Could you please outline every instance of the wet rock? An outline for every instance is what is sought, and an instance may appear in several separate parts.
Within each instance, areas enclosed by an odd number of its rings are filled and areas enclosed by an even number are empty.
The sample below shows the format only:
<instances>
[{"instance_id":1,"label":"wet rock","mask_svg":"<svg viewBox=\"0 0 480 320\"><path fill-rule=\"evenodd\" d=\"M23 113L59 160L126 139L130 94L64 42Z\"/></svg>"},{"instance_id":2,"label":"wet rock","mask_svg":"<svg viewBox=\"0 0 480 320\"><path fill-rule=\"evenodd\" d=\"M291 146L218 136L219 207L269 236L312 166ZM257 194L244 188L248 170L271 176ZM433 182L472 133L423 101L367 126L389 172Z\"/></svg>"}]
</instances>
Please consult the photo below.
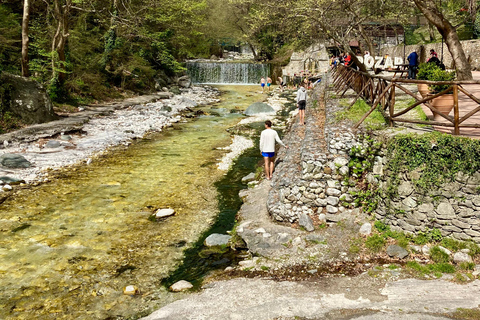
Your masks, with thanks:
<instances>
[{"instance_id":1,"label":"wet rock","mask_svg":"<svg viewBox=\"0 0 480 320\"><path fill-rule=\"evenodd\" d=\"M170 286L170 290L174 292L178 292L187 290L193 288L193 286L190 282L183 280L181 280L177 282Z\"/></svg>"},{"instance_id":2,"label":"wet rock","mask_svg":"<svg viewBox=\"0 0 480 320\"><path fill-rule=\"evenodd\" d=\"M45 145L44 147L47 148L59 148L61 145L59 141L53 140L49 140Z\"/></svg>"},{"instance_id":3,"label":"wet rock","mask_svg":"<svg viewBox=\"0 0 480 320\"><path fill-rule=\"evenodd\" d=\"M260 114L275 114L275 110L269 105L265 103L261 102L257 102L252 104L246 109L245 114L249 116Z\"/></svg>"},{"instance_id":4,"label":"wet rock","mask_svg":"<svg viewBox=\"0 0 480 320\"><path fill-rule=\"evenodd\" d=\"M174 215L175 213L174 209L173 209L167 208L169 209L160 209L155 213L155 217L158 219L168 217Z\"/></svg>"},{"instance_id":5,"label":"wet rock","mask_svg":"<svg viewBox=\"0 0 480 320\"><path fill-rule=\"evenodd\" d=\"M31 167L31 163L22 156L18 154L8 154L8 153L0 156L0 165L5 167L12 168L27 168Z\"/></svg>"},{"instance_id":6,"label":"wet rock","mask_svg":"<svg viewBox=\"0 0 480 320\"><path fill-rule=\"evenodd\" d=\"M246 176L242 178L242 182L249 182L254 180L255 178L255 174L253 173L251 173Z\"/></svg>"},{"instance_id":7,"label":"wet rock","mask_svg":"<svg viewBox=\"0 0 480 320\"><path fill-rule=\"evenodd\" d=\"M466 253L462 252L456 252L453 257L453 261L457 264L464 263L464 262L469 263L473 262L473 261L470 255Z\"/></svg>"},{"instance_id":8,"label":"wet rock","mask_svg":"<svg viewBox=\"0 0 480 320\"><path fill-rule=\"evenodd\" d=\"M25 181L23 180L10 177L6 176L2 176L1 178L0 176L0 184L6 184L15 185L23 183L25 183Z\"/></svg>"},{"instance_id":9,"label":"wet rock","mask_svg":"<svg viewBox=\"0 0 480 320\"><path fill-rule=\"evenodd\" d=\"M4 190L5 190L9 191L13 189L13 187L8 184L5 185L1 188Z\"/></svg>"},{"instance_id":10,"label":"wet rock","mask_svg":"<svg viewBox=\"0 0 480 320\"><path fill-rule=\"evenodd\" d=\"M364 223L361 227L359 231L360 234L366 236L370 235L372 231L372 227L370 223Z\"/></svg>"},{"instance_id":11,"label":"wet rock","mask_svg":"<svg viewBox=\"0 0 480 320\"><path fill-rule=\"evenodd\" d=\"M402 259L408 256L408 251L401 247L397 245L389 245L387 249L387 254L391 257L396 257Z\"/></svg>"},{"instance_id":12,"label":"wet rock","mask_svg":"<svg viewBox=\"0 0 480 320\"><path fill-rule=\"evenodd\" d=\"M189 76L183 76L179 78L177 82L180 87L187 88L191 87L192 82Z\"/></svg>"},{"instance_id":13,"label":"wet rock","mask_svg":"<svg viewBox=\"0 0 480 320\"><path fill-rule=\"evenodd\" d=\"M68 141L72 140L72 137L69 135L62 135L61 134L60 139L64 141Z\"/></svg>"},{"instance_id":14,"label":"wet rock","mask_svg":"<svg viewBox=\"0 0 480 320\"><path fill-rule=\"evenodd\" d=\"M123 294L126 295L133 295L140 294L139 288L133 285L129 285L123 288Z\"/></svg>"},{"instance_id":15,"label":"wet rock","mask_svg":"<svg viewBox=\"0 0 480 320\"><path fill-rule=\"evenodd\" d=\"M312 219L306 214L305 213L301 213L299 216L299 225L305 228L306 231L310 232L314 231L314 227Z\"/></svg>"},{"instance_id":16,"label":"wet rock","mask_svg":"<svg viewBox=\"0 0 480 320\"><path fill-rule=\"evenodd\" d=\"M205 240L204 242L205 246L209 247L216 246L220 246L227 245L232 236L228 235L214 233L214 234L209 235Z\"/></svg>"}]
</instances>

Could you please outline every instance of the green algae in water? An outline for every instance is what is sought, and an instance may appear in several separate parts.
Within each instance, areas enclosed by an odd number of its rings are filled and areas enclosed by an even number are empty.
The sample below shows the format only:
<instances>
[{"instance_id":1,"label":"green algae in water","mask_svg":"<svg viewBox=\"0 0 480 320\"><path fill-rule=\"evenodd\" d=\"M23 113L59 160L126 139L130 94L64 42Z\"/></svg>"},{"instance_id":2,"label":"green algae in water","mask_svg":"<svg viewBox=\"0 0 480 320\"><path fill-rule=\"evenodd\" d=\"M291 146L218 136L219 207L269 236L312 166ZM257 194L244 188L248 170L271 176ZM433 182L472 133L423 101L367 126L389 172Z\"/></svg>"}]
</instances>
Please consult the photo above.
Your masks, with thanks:
<instances>
[{"instance_id":1,"label":"green algae in water","mask_svg":"<svg viewBox=\"0 0 480 320\"><path fill-rule=\"evenodd\" d=\"M216 162L225 152L216 148L228 146L232 140L225 129L237 123L242 117L237 114L228 113L219 118L201 117L192 122L177 125L173 128L137 141L125 150L120 149L105 157L96 159L91 165L68 170L60 180L31 188L0 205L0 221L11 221L12 225L7 232L0 232L0 319L73 319L78 318L101 319L116 317L128 318L173 299L159 284L158 279L166 277L184 257L184 249L190 247L206 229L214 223L217 212L217 190L213 183L224 175L212 165L202 166L202 164ZM236 97L256 89L252 87L241 88L236 87L227 92L222 103L230 108L245 108L255 100L255 96L238 104ZM178 212L175 216L164 221L154 222L147 220L155 208L172 207ZM132 298L122 294L122 288L127 285L138 285L143 295ZM31 224L28 228L11 232L23 224Z\"/></svg>"}]
</instances>

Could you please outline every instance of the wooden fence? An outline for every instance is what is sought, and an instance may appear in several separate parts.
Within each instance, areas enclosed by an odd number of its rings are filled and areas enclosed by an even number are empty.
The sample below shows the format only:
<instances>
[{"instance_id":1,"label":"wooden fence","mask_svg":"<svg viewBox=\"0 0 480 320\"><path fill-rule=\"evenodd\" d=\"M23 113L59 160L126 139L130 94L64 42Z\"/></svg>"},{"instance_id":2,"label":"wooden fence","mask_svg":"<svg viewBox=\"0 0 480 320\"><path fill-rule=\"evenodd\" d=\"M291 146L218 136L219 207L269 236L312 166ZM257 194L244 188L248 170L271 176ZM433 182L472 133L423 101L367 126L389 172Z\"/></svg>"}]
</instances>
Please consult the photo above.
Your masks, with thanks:
<instances>
[{"instance_id":1,"label":"wooden fence","mask_svg":"<svg viewBox=\"0 0 480 320\"><path fill-rule=\"evenodd\" d=\"M476 123L463 123L468 119L480 111L480 100L462 86L469 84L476 84L480 85L480 81L448 81L437 82L421 80L412 80L397 78L391 78L374 75L358 71L351 68L340 65L333 70L333 83L336 93L342 92L341 97L351 88L356 94L355 97L349 108L356 102L358 98L362 98L372 107L355 126L356 129L378 106L388 121L391 127L396 122L411 123L432 125L453 128L453 134L456 135L460 134L460 128L480 128L480 124ZM404 84L416 84L439 85L447 84L451 86L442 92L421 97L405 87ZM423 104L431 110L434 115L437 115L437 120L432 121L416 120L402 117L416 107ZM453 92L453 117L445 114L432 105L432 100L436 98ZM412 97L416 101L402 110L395 110L395 97L397 89ZM476 103L477 107L460 117L460 110L458 95L460 91ZM446 119L446 122L437 121L439 117Z\"/></svg>"}]
</instances>

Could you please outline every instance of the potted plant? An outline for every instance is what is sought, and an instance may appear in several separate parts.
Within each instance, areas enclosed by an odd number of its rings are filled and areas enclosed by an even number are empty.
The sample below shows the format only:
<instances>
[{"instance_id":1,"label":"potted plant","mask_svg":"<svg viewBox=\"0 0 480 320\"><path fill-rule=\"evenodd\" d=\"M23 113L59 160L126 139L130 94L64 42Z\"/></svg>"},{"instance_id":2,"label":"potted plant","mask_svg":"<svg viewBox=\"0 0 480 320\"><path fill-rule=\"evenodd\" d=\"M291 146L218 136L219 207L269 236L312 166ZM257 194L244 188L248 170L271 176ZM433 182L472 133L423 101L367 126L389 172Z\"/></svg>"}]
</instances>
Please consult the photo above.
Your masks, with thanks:
<instances>
[{"instance_id":1,"label":"potted plant","mask_svg":"<svg viewBox=\"0 0 480 320\"><path fill-rule=\"evenodd\" d=\"M446 115L450 113L454 106L453 91L443 95L436 98L432 99L431 105L437 109L440 112ZM453 81L455 78L455 72L450 72L437 68L431 72L429 81ZM429 85L430 92L433 94L439 93L449 88L451 86L447 84ZM440 120L444 118L436 114L434 116L434 120Z\"/></svg>"},{"instance_id":2,"label":"potted plant","mask_svg":"<svg viewBox=\"0 0 480 320\"><path fill-rule=\"evenodd\" d=\"M416 79L419 80L432 80L431 78L433 74L437 69L442 70L434 63L421 63L419 66L417 76L416 74ZM424 99L429 93L430 91L427 84L417 84L418 91Z\"/></svg>"}]
</instances>

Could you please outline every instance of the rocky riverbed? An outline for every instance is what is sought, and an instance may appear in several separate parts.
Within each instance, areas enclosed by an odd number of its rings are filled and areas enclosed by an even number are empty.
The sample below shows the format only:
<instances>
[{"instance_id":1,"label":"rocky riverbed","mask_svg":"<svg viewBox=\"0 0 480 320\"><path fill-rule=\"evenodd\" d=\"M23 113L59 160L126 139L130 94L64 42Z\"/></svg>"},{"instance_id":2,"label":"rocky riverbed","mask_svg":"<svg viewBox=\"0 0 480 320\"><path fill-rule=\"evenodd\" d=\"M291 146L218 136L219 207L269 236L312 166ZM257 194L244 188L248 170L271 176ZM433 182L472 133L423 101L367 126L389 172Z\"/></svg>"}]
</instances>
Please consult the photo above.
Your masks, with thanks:
<instances>
[{"instance_id":1,"label":"rocky riverbed","mask_svg":"<svg viewBox=\"0 0 480 320\"><path fill-rule=\"evenodd\" d=\"M162 96L167 98L159 99L146 103L144 97L135 98L127 105L120 103L105 107L92 108L99 112L93 112L90 108L74 116L78 118L83 113L85 113L86 123L76 130L68 131L71 127L59 124L58 129L51 132L52 136L48 137L32 134L26 139L18 140L14 139L15 134L7 136L11 139L2 139L0 155L11 154L23 157L31 164L27 167L17 168L0 166L0 176L7 176L16 180L22 180L27 183L40 182L48 180L47 170L59 168L79 163L90 164L97 155L111 147L130 144L133 139L141 138L148 132L162 131L166 127L183 120L179 113L190 110L197 106L218 102L219 90L206 86L182 89L181 94ZM8 180L4 178L4 183L8 185Z\"/></svg>"}]
</instances>

